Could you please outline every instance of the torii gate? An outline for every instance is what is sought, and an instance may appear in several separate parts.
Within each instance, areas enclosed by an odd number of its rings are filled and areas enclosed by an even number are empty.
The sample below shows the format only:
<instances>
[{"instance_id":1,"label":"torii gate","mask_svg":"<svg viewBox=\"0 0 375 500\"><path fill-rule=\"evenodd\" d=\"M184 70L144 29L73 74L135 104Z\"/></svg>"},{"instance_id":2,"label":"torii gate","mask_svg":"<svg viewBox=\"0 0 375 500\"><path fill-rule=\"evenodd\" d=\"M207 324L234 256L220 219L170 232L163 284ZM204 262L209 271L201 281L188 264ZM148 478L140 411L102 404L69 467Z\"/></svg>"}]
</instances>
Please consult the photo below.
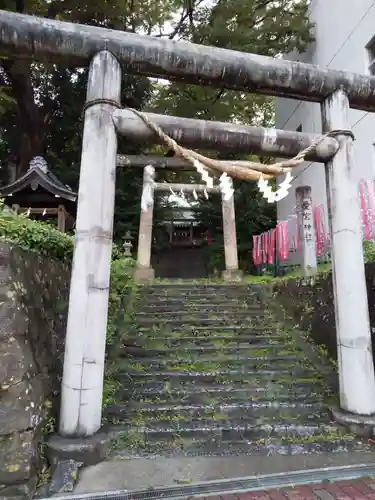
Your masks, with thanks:
<instances>
[{"instance_id":1,"label":"torii gate","mask_svg":"<svg viewBox=\"0 0 375 500\"><path fill-rule=\"evenodd\" d=\"M182 189L192 192L194 191L201 192L205 191L220 194L220 189L217 187L208 187L203 184L178 184L174 183L170 184L155 182L155 168L148 163L144 169L142 195L142 199L146 197L148 192L150 198L148 202L141 212L139 230L138 247L137 264L134 276L135 281L139 283L149 283L153 281L154 277L154 270L151 266L151 253L153 221L154 191L168 191L170 187L178 191ZM225 268L222 274L223 281L241 281L242 274L238 267L237 239L236 234L235 213L234 196L227 200L222 194L221 198L222 204Z\"/></svg>"},{"instance_id":2,"label":"torii gate","mask_svg":"<svg viewBox=\"0 0 375 500\"><path fill-rule=\"evenodd\" d=\"M117 132L142 139L151 139L152 134L140 119L120 106L121 63L125 64L127 72L237 90L317 102L321 103L324 132L336 130L336 138L327 138L307 159L324 162L326 166L329 214L333 255L333 279L339 367L341 420L372 425L375 412L375 384L367 296L362 249L360 213L356 185L352 178L354 167L352 149L353 136L349 130L348 107L371 112L375 111L375 77L316 67L312 65L182 42L173 41L0 11L0 53L25 56L41 61L64 59L81 65L90 63L84 126L75 246L71 282L59 430L62 436L94 436L101 427L103 381L116 173ZM207 146L292 157L315 140L317 135L281 131L154 115L150 118L159 122L163 129L182 144L203 147ZM346 265L350 254L351 266Z\"/></svg>"}]
</instances>

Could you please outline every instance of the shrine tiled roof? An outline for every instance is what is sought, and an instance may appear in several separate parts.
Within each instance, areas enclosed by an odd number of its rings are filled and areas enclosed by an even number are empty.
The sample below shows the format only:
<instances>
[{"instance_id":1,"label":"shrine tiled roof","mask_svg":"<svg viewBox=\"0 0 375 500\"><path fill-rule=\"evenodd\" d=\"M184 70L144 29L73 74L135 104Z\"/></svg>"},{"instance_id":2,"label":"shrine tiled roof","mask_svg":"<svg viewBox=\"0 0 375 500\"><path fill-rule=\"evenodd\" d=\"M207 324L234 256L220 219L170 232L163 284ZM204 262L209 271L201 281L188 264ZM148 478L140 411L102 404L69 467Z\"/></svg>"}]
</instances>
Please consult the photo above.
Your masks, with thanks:
<instances>
[{"instance_id":1,"label":"shrine tiled roof","mask_svg":"<svg viewBox=\"0 0 375 500\"><path fill-rule=\"evenodd\" d=\"M74 202L77 200L77 193L73 191L70 187L62 183L49 169L46 161L41 157L35 157L30 163L28 171L22 176L15 181L7 185L0 188L0 197L6 197L20 191L29 186L35 191L40 186L56 196Z\"/></svg>"}]
</instances>

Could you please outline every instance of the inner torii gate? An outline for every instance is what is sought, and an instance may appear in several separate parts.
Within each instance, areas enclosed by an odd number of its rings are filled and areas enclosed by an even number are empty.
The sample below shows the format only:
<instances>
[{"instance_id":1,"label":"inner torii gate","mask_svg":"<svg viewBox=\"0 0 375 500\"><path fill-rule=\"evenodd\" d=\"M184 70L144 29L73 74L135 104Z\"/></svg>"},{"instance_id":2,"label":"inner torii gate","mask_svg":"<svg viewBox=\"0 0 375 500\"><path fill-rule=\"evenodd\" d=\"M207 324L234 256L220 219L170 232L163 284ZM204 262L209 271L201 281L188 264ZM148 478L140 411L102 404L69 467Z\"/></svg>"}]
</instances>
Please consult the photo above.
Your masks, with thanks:
<instances>
[{"instance_id":1,"label":"inner torii gate","mask_svg":"<svg viewBox=\"0 0 375 500\"><path fill-rule=\"evenodd\" d=\"M141 283L149 283L153 281L154 277L154 270L151 266L151 254L153 222L154 191L169 191L170 187L181 190L202 192L206 190L207 192L220 194L220 187L209 187L202 184L173 184L159 183L155 182L155 168L149 164L144 167L142 199L149 193L150 199L145 210L142 208L140 219L138 247L137 264L134 276L136 282ZM228 201L222 194L223 233L224 239L225 269L222 275L224 281L239 281L242 274L238 267L238 259L234 199L233 195Z\"/></svg>"},{"instance_id":2,"label":"inner torii gate","mask_svg":"<svg viewBox=\"0 0 375 500\"><path fill-rule=\"evenodd\" d=\"M372 425L375 412L375 384L367 296L362 249L360 213L356 185L352 178L354 167L352 149L353 136L349 130L348 107L371 112L375 112L375 78L301 63L105 29L0 11L0 52L6 55L20 55L40 61L64 60L79 65L90 63L90 68L85 111L75 248L72 272L66 341L59 431L62 436L93 436L101 427L103 380L116 174L117 133L142 139L156 139L143 122L130 110L120 109L121 62L128 72L217 87L317 102L321 103L323 131L336 131L335 138L327 138L305 159L324 162L326 166L329 214L333 257L333 277L340 387L341 420ZM315 140L317 135L272 130L154 115L148 116L184 146L232 150L292 157ZM346 265L350 254L351 266Z\"/></svg>"}]
</instances>

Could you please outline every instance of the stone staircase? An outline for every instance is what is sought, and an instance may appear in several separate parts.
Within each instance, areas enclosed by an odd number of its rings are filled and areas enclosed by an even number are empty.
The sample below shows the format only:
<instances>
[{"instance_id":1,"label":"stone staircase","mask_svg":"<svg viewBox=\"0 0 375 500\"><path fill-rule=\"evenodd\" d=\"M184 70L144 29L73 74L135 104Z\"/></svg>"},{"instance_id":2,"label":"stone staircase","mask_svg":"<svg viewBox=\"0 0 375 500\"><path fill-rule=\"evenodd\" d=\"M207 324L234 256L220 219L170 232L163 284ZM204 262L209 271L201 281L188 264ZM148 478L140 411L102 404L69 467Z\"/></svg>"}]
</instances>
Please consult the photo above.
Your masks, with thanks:
<instances>
[{"instance_id":1,"label":"stone staircase","mask_svg":"<svg viewBox=\"0 0 375 500\"><path fill-rule=\"evenodd\" d=\"M117 364L116 376L118 388L114 404L108 405L105 410L107 420L121 430L113 455L122 458L138 455L203 454L217 455L238 454L292 454L331 451L363 450L367 447L351 436L346 434L332 422L326 405L330 391L321 367L309 360L308 347L294 339L293 334L277 331L266 309L260 288L255 286L235 285L186 284L155 285L138 289L133 317L129 319Z\"/></svg>"}]
</instances>

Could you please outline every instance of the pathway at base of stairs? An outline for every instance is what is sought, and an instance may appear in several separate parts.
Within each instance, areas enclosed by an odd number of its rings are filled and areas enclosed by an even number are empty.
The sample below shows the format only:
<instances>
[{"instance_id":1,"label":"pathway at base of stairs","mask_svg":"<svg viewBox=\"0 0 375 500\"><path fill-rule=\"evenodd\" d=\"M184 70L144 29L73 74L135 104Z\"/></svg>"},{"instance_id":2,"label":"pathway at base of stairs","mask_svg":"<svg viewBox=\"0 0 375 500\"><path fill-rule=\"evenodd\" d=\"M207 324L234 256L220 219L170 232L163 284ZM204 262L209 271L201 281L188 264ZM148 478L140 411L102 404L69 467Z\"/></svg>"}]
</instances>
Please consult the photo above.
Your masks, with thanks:
<instances>
[{"instance_id":1,"label":"pathway at base of stairs","mask_svg":"<svg viewBox=\"0 0 375 500\"><path fill-rule=\"evenodd\" d=\"M276 489L264 491L256 491L233 494L203 497L198 500L250 500L254 499L261 500L351 500L375 500L375 479L360 479L362 480L343 481L332 483L323 483L298 486L294 488Z\"/></svg>"},{"instance_id":2,"label":"pathway at base of stairs","mask_svg":"<svg viewBox=\"0 0 375 500\"><path fill-rule=\"evenodd\" d=\"M74 490L74 494L91 494L102 492L125 490L130 491L159 488L172 488L180 486L188 486L210 482L225 481L239 479L242 485L248 478L258 478L267 475L281 474L285 485L293 483L289 475L296 471L305 473L314 471L357 467L361 464L370 468L375 464L375 453L351 453L319 454L283 456L275 455L270 457L262 456L232 456L216 457L208 456L186 457L182 456L129 459L113 461L105 461L93 466L87 467L80 471L79 478ZM321 481L324 478L315 476L314 480L308 477L298 483ZM341 480L357 477L343 473L339 476ZM327 475L324 479L338 480L337 476ZM228 485L223 485L221 491L228 490ZM264 489L267 483L263 483L258 486ZM360 474L370 476L370 472ZM274 485L283 485L277 481Z\"/></svg>"}]
</instances>

